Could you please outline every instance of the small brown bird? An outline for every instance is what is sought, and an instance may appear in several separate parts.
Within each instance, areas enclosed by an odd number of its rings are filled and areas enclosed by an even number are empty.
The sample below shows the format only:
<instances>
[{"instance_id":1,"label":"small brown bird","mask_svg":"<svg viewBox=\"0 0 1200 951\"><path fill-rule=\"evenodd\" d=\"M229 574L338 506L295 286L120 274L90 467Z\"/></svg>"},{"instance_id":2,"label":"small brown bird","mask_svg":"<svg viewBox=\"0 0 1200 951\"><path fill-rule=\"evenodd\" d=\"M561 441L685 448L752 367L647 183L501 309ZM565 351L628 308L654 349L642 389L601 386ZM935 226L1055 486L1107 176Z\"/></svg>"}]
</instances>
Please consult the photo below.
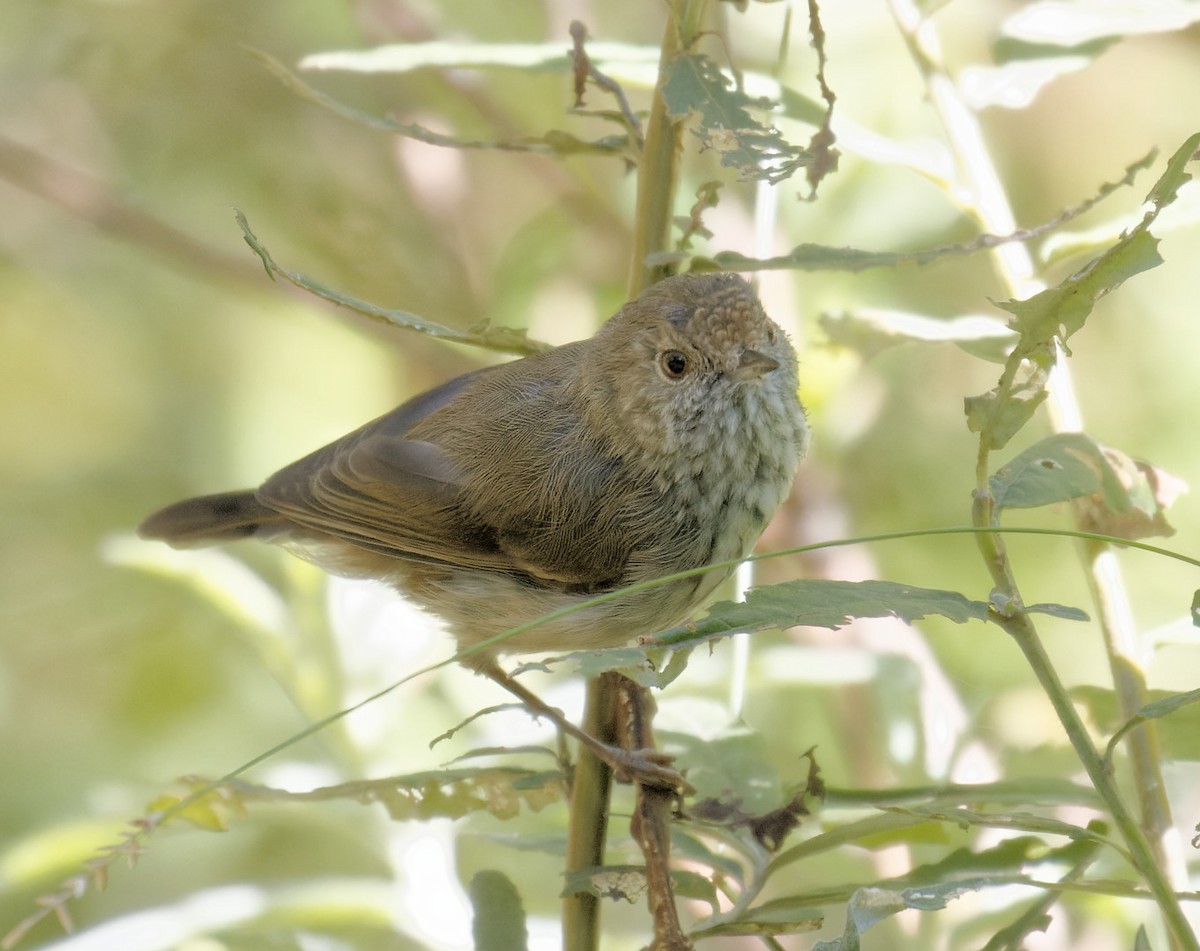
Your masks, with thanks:
<instances>
[{"instance_id":1,"label":"small brown bird","mask_svg":"<svg viewBox=\"0 0 1200 951\"><path fill-rule=\"evenodd\" d=\"M789 489L809 435L797 392L796 355L782 330L767 317L749 285L734 275L698 274L667 278L624 307L590 338L496 367L474 371L427 392L271 476L259 489L186 499L152 515L138 528L141 536L189 548L252 537L284 545L334 573L383 580L445 621L463 648L560 609L634 583L747 555ZM467 661L528 701L532 696L495 665L494 652L578 649L617 645L683 621L730 572L721 570L629 594L520 632Z\"/></svg>"}]
</instances>

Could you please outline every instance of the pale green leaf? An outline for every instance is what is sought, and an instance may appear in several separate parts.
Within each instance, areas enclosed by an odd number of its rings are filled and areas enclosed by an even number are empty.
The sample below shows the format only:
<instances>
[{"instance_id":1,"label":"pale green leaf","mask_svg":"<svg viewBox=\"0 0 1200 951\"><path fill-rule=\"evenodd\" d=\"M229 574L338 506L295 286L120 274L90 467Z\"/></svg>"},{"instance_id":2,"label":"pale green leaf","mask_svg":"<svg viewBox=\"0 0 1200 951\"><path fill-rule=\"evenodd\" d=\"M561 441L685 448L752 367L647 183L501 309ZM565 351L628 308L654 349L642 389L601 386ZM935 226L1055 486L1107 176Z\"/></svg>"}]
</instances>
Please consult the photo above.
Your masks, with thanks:
<instances>
[{"instance_id":1,"label":"pale green leaf","mask_svg":"<svg viewBox=\"0 0 1200 951\"><path fill-rule=\"evenodd\" d=\"M817 930L824 924L824 913L805 899L794 900L790 897L775 900L764 905L751 908L734 919L707 925L702 921L690 935L694 939L719 937L748 936L767 937L804 933Z\"/></svg>"},{"instance_id":2,"label":"pale green leaf","mask_svg":"<svg viewBox=\"0 0 1200 951\"><path fill-rule=\"evenodd\" d=\"M1089 715L1099 728L1112 734L1108 747L1109 756L1123 737L1138 726L1152 720L1162 720L1158 725L1159 738L1168 759L1191 761L1200 761L1200 689L1182 692L1149 691L1147 701L1133 717L1123 721L1115 691L1087 684L1071 689L1072 698L1087 709Z\"/></svg>"},{"instance_id":3,"label":"pale green leaf","mask_svg":"<svg viewBox=\"0 0 1200 951\"><path fill-rule=\"evenodd\" d=\"M526 951L528 944L528 934L525 914L520 895L511 880L502 872L495 870L481 870L473 876L467 889L473 910L472 931L475 951Z\"/></svg>"},{"instance_id":4,"label":"pale green leaf","mask_svg":"<svg viewBox=\"0 0 1200 951\"><path fill-rule=\"evenodd\" d=\"M1117 288L1129 278L1163 263L1158 251L1158 239L1145 230L1137 230L1123 238L1084 268L1055 287L1040 292L1027 299L997 302L997 306L1015 316L1009 324L1025 338L1034 341L1045 341L1055 338L1065 341L1082 327L1097 301Z\"/></svg>"},{"instance_id":5,"label":"pale green leaf","mask_svg":"<svg viewBox=\"0 0 1200 951\"><path fill-rule=\"evenodd\" d=\"M704 619L658 634L654 642L661 645L672 645L745 631L786 628L799 625L836 629L859 617L896 617L910 623L930 615L942 616L958 623L986 619L989 608L985 602L971 600L956 592L931 589L878 580L856 582L822 579L799 579L774 585L751 589L744 602L725 601L714 604Z\"/></svg>"},{"instance_id":6,"label":"pale green leaf","mask_svg":"<svg viewBox=\"0 0 1200 951\"><path fill-rule=\"evenodd\" d=\"M413 331L443 340L477 346L495 351L526 355L546 350L548 345L527 339L524 329L500 327L493 328L484 323L477 324L462 333L405 311L383 308L338 292L303 274L287 270L279 266L251 229L243 213L235 209L235 217L247 243L259 257L269 275L282 277L289 282L324 299L391 326Z\"/></svg>"},{"instance_id":7,"label":"pale green leaf","mask_svg":"<svg viewBox=\"0 0 1200 951\"><path fill-rule=\"evenodd\" d=\"M1058 285L1020 301L1012 300L996 303L1014 316L1010 325L1022 335L1022 349L1033 350L1056 338L1064 342L1081 328L1098 300L1120 286L1125 280L1163 262L1158 250L1158 239L1149 231L1160 212L1174 201L1180 189L1191 177L1186 168L1197 156L1200 145L1200 132L1188 138L1169 160L1166 169L1147 195L1146 201L1152 206L1137 224L1105 251Z\"/></svg>"},{"instance_id":8,"label":"pale green leaf","mask_svg":"<svg viewBox=\"0 0 1200 951\"><path fill-rule=\"evenodd\" d=\"M530 136L508 140L484 140L461 137L439 133L415 123L403 123L389 118L369 114L340 101L306 83L285 66L263 53L256 53L267 68L297 94L351 121L376 130L442 147L472 150L492 150L561 155L568 155L586 152L599 155L625 156L630 144L625 136L610 136L587 142L567 132L555 130L540 136Z\"/></svg>"},{"instance_id":9,"label":"pale green leaf","mask_svg":"<svg viewBox=\"0 0 1200 951\"><path fill-rule=\"evenodd\" d=\"M989 489L993 497L997 516L1004 508L1031 508L1066 501L1095 492L1101 485L1095 464L1088 463L1099 455L1099 448L1091 438L1081 433L1060 433L1043 439L1002 466L989 480Z\"/></svg>"},{"instance_id":10,"label":"pale green leaf","mask_svg":"<svg viewBox=\"0 0 1200 951\"><path fill-rule=\"evenodd\" d=\"M1000 27L1004 35L1026 43L1057 47L1078 47L1098 41L1110 41L1130 36L1181 30L1200 20L1200 8L1190 0L1070 0L1042 0L1019 7Z\"/></svg>"},{"instance_id":11,"label":"pale green leaf","mask_svg":"<svg viewBox=\"0 0 1200 951\"><path fill-rule=\"evenodd\" d=\"M1053 359L1047 350L1041 354L1042 360L1031 359L1020 370L1021 375L1009 390L1006 398L1002 399L998 387L979 395L965 398L964 405L968 428L971 432L987 433L989 449L1002 449L1028 421L1048 395L1046 388L1049 367Z\"/></svg>"},{"instance_id":12,"label":"pale green leaf","mask_svg":"<svg viewBox=\"0 0 1200 951\"><path fill-rule=\"evenodd\" d=\"M1003 362L1018 336L1000 321L991 316L971 315L941 319L899 311L873 308L862 308L856 311L822 315L820 323L832 342L849 347L869 357L889 347L908 342L953 343L972 355L995 362Z\"/></svg>"},{"instance_id":13,"label":"pale green leaf","mask_svg":"<svg viewBox=\"0 0 1200 951\"><path fill-rule=\"evenodd\" d=\"M510 68L533 71L567 72L572 68L571 43L565 39L559 42L539 43L503 43L436 41L386 45L363 50L329 51L307 55L298 63L301 69L347 71L367 73L401 73L424 68ZM658 47L589 40L586 54L594 64L601 66L617 63L631 63L657 66L660 54Z\"/></svg>"}]
</instances>

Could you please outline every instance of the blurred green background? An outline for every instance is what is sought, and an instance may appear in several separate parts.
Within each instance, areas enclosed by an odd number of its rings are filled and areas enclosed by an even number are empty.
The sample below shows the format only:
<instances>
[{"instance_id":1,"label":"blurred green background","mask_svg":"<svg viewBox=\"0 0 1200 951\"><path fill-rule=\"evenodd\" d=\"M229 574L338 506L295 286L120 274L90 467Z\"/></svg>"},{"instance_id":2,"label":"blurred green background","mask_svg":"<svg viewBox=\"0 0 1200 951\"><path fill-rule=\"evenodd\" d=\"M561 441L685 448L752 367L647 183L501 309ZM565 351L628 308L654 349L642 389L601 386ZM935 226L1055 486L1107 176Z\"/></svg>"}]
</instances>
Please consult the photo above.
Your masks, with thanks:
<instances>
[{"instance_id":1,"label":"blurred green background","mask_svg":"<svg viewBox=\"0 0 1200 951\"><path fill-rule=\"evenodd\" d=\"M0 11L0 527L0 932L184 774L221 775L329 712L450 651L445 641L422 639L407 654L377 627L389 608L369 607L373 636L330 633L320 574L276 552L238 551L240 561L176 562L130 542L130 531L149 510L185 495L248 485L414 393L490 357L382 328L269 280L241 238L232 214L238 207L278 262L361 298L462 329L486 317L558 343L584 335L621 303L628 261L633 182L616 161L432 149L357 126L286 90L251 51L294 64L307 53L428 39L563 43L572 17L584 20L595 38L656 46L663 26L657 3L159 0L8 0ZM817 445L770 546L886 530L966 524L975 458L961 399L993 386L997 369L948 345L892 348L870 361L823 343L819 314L874 305L942 317L992 312L986 298L1007 296L982 254L920 269L763 276L767 308L796 334ZM1200 30L1190 28L1129 38L1047 88L1028 109L986 109L983 128L1023 227L1054 218L1157 145L1167 155L1200 125ZM1185 220L1162 241L1165 264L1104 301L1071 348L1088 431L1193 483L1200 478L1196 310L1200 230ZM138 868L71 907L83 925L162 905L212 893L234 909L239 897L211 890L242 882L391 881L401 863L372 810L345 806L264 808L220 838L178 828L158 833ZM786 744L773 754L794 773L796 753L819 741L829 781L844 786L916 781L928 767L896 751L887 730L914 717L915 655L879 634L818 637L818 646L877 658L859 679L810 649L796 673L753 664L745 720ZM598 121L571 117L568 75L501 70L307 77L362 109L474 138L509 138L557 127L599 136ZM968 238L972 233L943 191L908 170L850 151L816 203L797 202L800 182L780 186L773 254L805 241L895 251ZM426 743L480 705L482 685L456 670L424 681L289 753L271 781L315 782L431 767L449 758ZM885 8L855 0L824 10L837 119L924 150L940 135L919 77ZM981 736L1018 775L1046 748L1056 771L1069 761L1014 648L992 631L936 625L923 629L932 659ZM1200 674L1186 612L1196 573L1142 554L1125 557L1136 619L1146 632L1171 627L1149 666L1155 686L1190 690ZM987 580L966 538L843 550L804 568L846 578L873 575L987 596ZM1067 542L1014 541L1027 598L1086 606L1086 589ZM937 14L949 63L957 71L987 60L1001 20L1019 5L956 2ZM786 5L719 6L735 61L744 69L772 70ZM753 186L728 182L703 249L752 252ZM1065 622L1047 625L1055 658L1077 683L1108 683L1095 632ZM558 885L554 859L516 856L530 909L553 916ZM814 54L795 25L784 80L814 96ZM1135 208L1161 165L1080 223L1093 226ZM1173 545L1196 554L1197 496L1177 503ZM389 928L367 918L345 932L352 947L395 947ZM720 657L672 689L722 698ZM688 162L679 213L716 166L706 157ZM433 935L416 906L413 946L454 947L464 934ZM341 591L332 614L350 629L359 592ZM145 946L186 946L186 930L160 930ZM540 814L527 829L557 833L562 815ZM802 568L791 561L765 568L769 578L794 577ZM276 946L232 931L224 947ZM1177 819L1187 829L1200 807L1193 793ZM404 834L450 842L444 826ZM479 844L460 853L465 867L481 863ZM1034 513L1031 524L1062 524L1061 515ZM58 933L43 923L30 945Z\"/></svg>"}]
</instances>

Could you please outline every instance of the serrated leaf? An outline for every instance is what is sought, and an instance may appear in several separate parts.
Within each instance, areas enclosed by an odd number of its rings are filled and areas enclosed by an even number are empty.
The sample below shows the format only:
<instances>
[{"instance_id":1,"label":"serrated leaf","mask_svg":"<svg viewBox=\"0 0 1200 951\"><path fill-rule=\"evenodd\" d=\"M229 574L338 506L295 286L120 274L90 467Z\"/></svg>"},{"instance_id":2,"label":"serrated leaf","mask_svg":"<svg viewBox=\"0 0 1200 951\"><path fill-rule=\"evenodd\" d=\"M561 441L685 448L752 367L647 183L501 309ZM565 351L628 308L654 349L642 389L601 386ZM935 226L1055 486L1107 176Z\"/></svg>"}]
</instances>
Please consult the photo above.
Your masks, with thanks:
<instances>
[{"instance_id":1,"label":"serrated leaf","mask_svg":"<svg viewBox=\"0 0 1200 951\"><path fill-rule=\"evenodd\" d=\"M872 308L862 308L856 311L821 315L820 322L831 342L849 347L869 357L889 347L910 342L953 343L972 355L995 362L1003 362L1018 336L995 317L975 315L941 319L900 311Z\"/></svg>"},{"instance_id":2,"label":"serrated leaf","mask_svg":"<svg viewBox=\"0 0 1200 951\"><path fill-rule=\"evenodd\" d=\"M1054 339L1065 341L1081 328L1098 300L1120 286L1125 280L1163 262L1158 250L1158 239L1149 231L1160 212L1174 201L1181 186L1191 179L1186 167L1197 157L1200 146L1200 132L1186 139L1168 161L1166 169L1147 195L1147 202L1152 205L1139 222L1103 253L1055 287L1043 291L1025 300L997 302L997 306L1013 315L1010 325L1022 335L1021 348L1030 351L1047 345Z\"/></svg>"},{"instance_id":3,"label":"serrated leaf","mask_svg":"<svg viewBox=\"0 0 1200 951\"><path fill-rule=\"evenodd\" d=\"M952 823L964 829L973 828L990 828L1035 833L1041 835L1063 836L1071 840L1089 841L1105 845L1112 845L1111 841L1105 834L1090 827L1086 828L1056 819L1027 812L987 813L958 806L935 803L906 806L890 806L889 811L918 818Z\"/></svg>"},{"instance_id":4,"label":"serrated leaf","mask_svg":"<svg viewBox=\"0 0 1200 951\"><path fill-rule=\"evenodd\" d=\"M1065 341L1082 327L1097 301L1117 288L1129 278L1163 263L1158 251L1158 239L1145 230L1137 230L1124 237L1103 254L1057 286L1043 291L1027 299L997 302L997 306L1015 316L1009 325L1029 341L1044 342L1056 338Z\"/></svg>"},{"instance_id":5,"label":"serrated leaf","mask_svg":"<svg viewBox=\"0 0 1200 951\"><path fill-rule=\"evenodd\" d=\"M507 876L496 870L481 870L473 876L468 886L468 894L473 910L472 931L475 951L526 951L528 944L526 918L519 892Z\"/></svg>"},{"instance_id":6,"label":"serrated leaf","mask_svg":"<svg viewBox=\"0 0 1200 951\"><path fill-rule=\"evenodd\" d=\"M930 615L943 616L957 623L987 619L988 605L984 602L974 601L956 592L929 589L878 580L856 582L822 579L799 579L783 583L751 589L744 602L725 601L714 604L705 618L658 634L652 642L661 645L672 645L745 631L786 628L801 625L836 629L859 617L895 617L910 623Z\"/></svg>"},{"instance_id":7,"label":"serrated leaf","mask_svg":"<svg viewBox=\"0 0 1200 951\"><path fill-rule=\"evenodd\" d=\"M675 756L677 765L684 769L698 799L719 798L738 802L746 812L761 813L779 806L784 799L781 780L769 757L766 743L762 735L744 724L732 723L719 732L701 737L658 729L659 738Z\"/></svg>"},{"instance_id":8,"label":"serrated leaf","mask_svg":"<svg viewBox=\"0 0 1200 951\"><path fill-rule=\"evenodd\" d=\"M722 166L738 169L743 180L765 180L774 184L787 178L811 161L810 153L786 140L778 129L764 125L751 111L769 111L774 104L767 98L752 98L737 88L710 57L699 53L682 53L665 66L661 92L667 113L673 120L681 121L695 114L697 124L696 133L702 144L702 150L712 149L719 152Z\"/></svg>"}]
</instances>

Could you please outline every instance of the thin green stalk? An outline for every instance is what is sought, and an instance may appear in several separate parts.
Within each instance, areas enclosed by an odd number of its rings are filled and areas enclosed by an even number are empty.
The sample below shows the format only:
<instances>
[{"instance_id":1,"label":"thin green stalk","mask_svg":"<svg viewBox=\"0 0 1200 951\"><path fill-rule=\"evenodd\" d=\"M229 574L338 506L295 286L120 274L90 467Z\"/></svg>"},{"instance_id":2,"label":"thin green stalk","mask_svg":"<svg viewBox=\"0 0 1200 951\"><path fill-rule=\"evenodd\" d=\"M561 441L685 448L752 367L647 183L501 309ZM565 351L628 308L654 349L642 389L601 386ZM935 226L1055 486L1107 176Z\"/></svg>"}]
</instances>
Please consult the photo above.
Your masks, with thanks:
<instances>
[{"instance_id":1,"label":"thin green stalk","mask_svg":"<svg viewBox=\"0 0 1200 951\"><path fill-rule=\"evenodd\" d=\"M600 866L604 861L609 799L611 794L612 772L587 746L580 745L578 757L572 778L566 861L567 871ZM590 893L578 892L564 898L563 919L563 951L596 951L600 945L600 899ZM615 740L615 691L609 688L607 678L597 677L588 681L582 730L610 745Z\"/></svg>"},{"instance_id":2,"label":"thin green stalk","mask_svg":"<svg viewBox=\"0 0 1200 951\"><path fill-rule=\"evenodd\" d=\"M1019 614L1002 624L1018 642L1051 699L1081 760L1100 791L1170 925L1172 948L1197 948L1196 938L1167 880L1173 868L1178 873L1180 859L1169 843L1176 834L1163 784L1156 725L1150 722L1127 738L1141 813L1141 826L1131 820L1112 778L1099 767L1096 751L1078 719L1027 615ZM962 100L943 63L934 26L911 0L891 0L892 9L916 64L925 77L931 100L940 116L971 197L971 212L987 232L1007 233L1015 224L1011 208L975 117ZM1146 686L1132 646L1137 640L1128 613L1117 608L1126 599L1119 579L1101 569L1105 546L1090 542L1081 548L1123 716L1128 720L1144 703ZM1016 243L995 251L997 270L1015 297L1039 288L1032 259L1024 247ZM1080 418L1067 367L1060 358L1049 384L1052 427L1060 431L1081 429ZM1020 603L1003 540L997 535L978 535L977 540L999 589ZM992 505L987 489L990 447L986 430L981 436L977 467L977 490L973 513L976 526L993 526ZM1019 361L1013 358L1006 367L999 396L1011 385Z\"/></svg>"},{"instance_id":3,"label":"thin green stalk","mask_svg":"<svg viewBox=\"0 0 1200 951\"><path fill-rule=\"evenodd\" d=\"M654 93L638 168L637 204L628 287L629 299L668 274L664 268L647 264L648 256L668 249L675 197L678 183L679 131L667 114L661 91L663 69L677 51L695 36L707 0L670 0L660 57L660 77ZM574 778L569 821L567 871L602 865L612 774L589 750L581 748ZM563 923L564 951L596 951L600 945L600 903L592 896L574 896L566 900ZM617 699L615 678L601 677L588 682L583 729L608 743L612 740Z\"/></svg>"}]
</instances>

